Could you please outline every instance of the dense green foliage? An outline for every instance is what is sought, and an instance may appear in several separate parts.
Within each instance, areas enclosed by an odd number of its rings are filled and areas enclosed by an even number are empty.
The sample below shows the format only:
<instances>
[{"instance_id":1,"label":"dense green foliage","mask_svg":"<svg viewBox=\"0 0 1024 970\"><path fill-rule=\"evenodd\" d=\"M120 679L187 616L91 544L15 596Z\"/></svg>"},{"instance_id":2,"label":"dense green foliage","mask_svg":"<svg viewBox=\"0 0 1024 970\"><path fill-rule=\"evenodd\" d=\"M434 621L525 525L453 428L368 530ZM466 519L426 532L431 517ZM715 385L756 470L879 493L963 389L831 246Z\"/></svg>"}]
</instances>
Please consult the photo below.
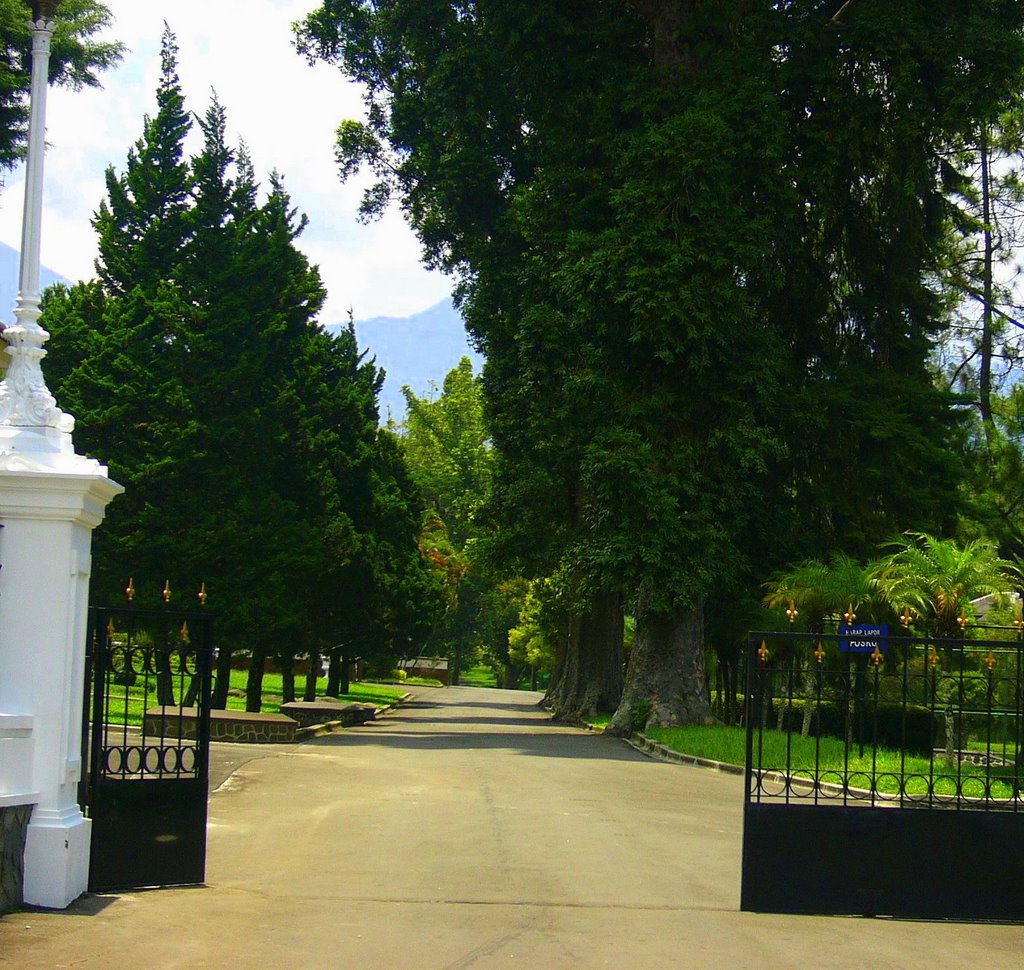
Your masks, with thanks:
<instances>
[{"instance_id":1,"label":"dense green foliage","mask_svg":"<svg viewBox=\"0 0 1024 970\"><path fill-rule=\"evenodd\" d=\"M192 124L177 75L175 38L166 32L156 110L129 154L124 172L107 172L107 197L94 218L99 238L98 280L48 293L43 321L53 334L47 370L58 398L77 417L76 445L108 463L113 477L126 486L97 535L93 587L96 598L117 601L131 575L142 600L155 598L167 579L178 596L189 595L205 582L217 620L222 659L238 648L252 651L253 667L249 703L258 710L262 659L334 651L386 664L429 630L440 594L415 542L423 508L392 438L378 429L377 397L383 375L359 352L352 327L331 338L315 322L325 295L318 273L294 245L306 222L296 214L278 174L263 199L246 153L225 144L225 112L215 99L201 120L204 148L191 160L184 155L184 140Z\"/></svg>"},{"instance_id":2,"label":"dense green foliage","mask_svg":"<svg viewBox=\"0 0 1024 970\"><path fill-rule=\"evenodd\" d=\"M460 672L479 658L480 652L489 646L481 641L485 630L501 640L495 629L492 594L497 582L479 553L480 526L477 516L490 491L493 455L484 422L481 383L467 356L447 374L441 388L421 397L405 386L406 418L396 430L407 466L427 505L420 541L422 549L446 594L445 609L422 649L429 655L448 656L450 682L457 683Z\"/></svg>"},{"instance_id":3,"label":"dense green foliage","mask_svg":"<svg viewBox=\"0 0 1024 970\"><path fill-rule=\"evenodd\" d=\"M29 108L28 101L31 71L31 5L23 0L0 0L0 146L0 170L11 168L23 154L26 144ZM94 36L109 26L112 20L108 7L97 0L63 0L56 17L51 49L49 76L51 83L77 88L99 85L98 74L119 61L124 46L118 42L97 40Z\"/></svg>"},{"instance_id":4,"label":"dense green foliage","mask_svg":"<svg viewBox=\"0 0 1024 970\"><path fill-rule=\"evenodd\" d=\"M706 699L674 711L657 699L699 693L699 678L667 663L681 651L702 655L703 605L725 589L737 590L781 563L843 549L856 558L902 527L946 529L955 522L958 470L950 443L957 433L951 397L936 388L928 363L946 308L934 280L947 253L948 222L940 169L947 152L999 112L1022 76L1021 7L1015 3L855 4L836 21L837 4L756 2L436 3L326 1L299 28L300 50L331 61L367 86L368 119L339 129L338 156L343 177L366 164L379 178L363 202L369 215L397 196L421 238L427 260L458 275L465 317L487 356L484 381L495 462L493 550L508 567L531 576L555 575L574 609L585 610L595 596L622 593L637 611L637 633L622 711L644 699L657 718L706 717ZM664 680L691 679L677 691Z\"/></svg>"},{"instance_id":5,"label":"dense green foliage","mask_svg":"<svg viewBox=\"0 0 1024 970\"><path fill-rule=\"evenodd\" d=\"M1019 566L999 557L995 543L990 540L975 540L963 544L926 535L910 534L889 544L887 553L868 569L867 577L881 599L895 612L906 609L936 636L953 638L962 634L966 620L971 619L971 600L989 595L999 598L1022 585L1024 577Z\"/></svg>"}]
</instances>

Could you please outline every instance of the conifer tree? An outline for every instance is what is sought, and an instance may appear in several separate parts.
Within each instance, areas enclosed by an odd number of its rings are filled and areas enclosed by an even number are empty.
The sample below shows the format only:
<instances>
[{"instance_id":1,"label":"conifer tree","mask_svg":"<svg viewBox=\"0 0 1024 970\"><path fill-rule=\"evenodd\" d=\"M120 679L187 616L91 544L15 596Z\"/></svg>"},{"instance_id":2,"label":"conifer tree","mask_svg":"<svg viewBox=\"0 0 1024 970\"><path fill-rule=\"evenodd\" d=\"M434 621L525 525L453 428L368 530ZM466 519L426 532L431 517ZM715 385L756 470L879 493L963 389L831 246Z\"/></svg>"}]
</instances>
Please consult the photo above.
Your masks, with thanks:
<instances>
[{"instance_id":1,"label":"conifer tree","mask_svg":"<svg viewBox=\"0 0 1024 970\"><path fill-rule=\"evenodd\" d=\"M101 599L116 601L129 576L152 597L168 579L174 591L188 591L204 581L218 616L219 666L215 704L225 704L232 652L243 648L251 655L246 706L259 711L265 661L276 656L288 672L297 651L318 655L342 643L350 656L388 655L429 627L435 592L416 543L420 501L389 440L378 435L376 401L383 375L357 348L353 331L331 338L315 322L325 297L319 274L295 245L307 222L294 208L281 176L273 172L265 196L260 192L247 151L228 145L226 112L215 96L199 122L204 146L194 158L186 159L183 142L191 124L177 74L177 46L169 29L164 36L157 110L129 155L126 173L107 172L108 196L94 220L100 239L99 280L50 293L44 313L53 335L49 372L59 395L74 410L78 446L103 458L127 492L97 538L94 589Z\"/></svg>"}]
</instances>

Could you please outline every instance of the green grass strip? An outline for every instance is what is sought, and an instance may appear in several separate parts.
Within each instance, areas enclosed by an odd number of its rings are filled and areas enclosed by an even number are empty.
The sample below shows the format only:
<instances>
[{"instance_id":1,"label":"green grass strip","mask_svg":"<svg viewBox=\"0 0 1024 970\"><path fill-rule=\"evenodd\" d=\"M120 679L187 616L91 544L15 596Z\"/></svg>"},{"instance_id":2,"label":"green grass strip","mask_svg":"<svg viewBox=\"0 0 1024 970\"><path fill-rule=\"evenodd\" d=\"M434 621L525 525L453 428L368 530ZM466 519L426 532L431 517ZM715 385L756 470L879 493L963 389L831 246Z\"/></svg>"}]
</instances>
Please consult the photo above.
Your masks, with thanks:
<instances>
[{"instance_id":1,"label":"green grass strip","mask_svg":"<svg viewBox=\"0 0 1024 970\"><path fill-rule=\"evenodd\" d=\"M848 760L845 743L841 739L804 737L795 734L790 736L789 773L809 778L813 773L817 749L818 781L898 795L902 777L906 778L904 791L908 795L926 795L930 789L937 795L956 795L957 766L947 768L941 756L931 762L925 757L882 748L875 750L865 744L863 758L858 743L850 746ZM746 758L746 730L740 727L713 725L647 729L646 736L670 749L697 758L744 766ZM766 770L787 772L787 735L770 729L761 735L761 765ZM963 762L958 768L965 795L981 797L985 794L986 766ZM1012 798L1012 785L998 778L999 769L990 769L990 798ZM973 779L963 787L965 778Z\"/></svg>"}]
</instances>

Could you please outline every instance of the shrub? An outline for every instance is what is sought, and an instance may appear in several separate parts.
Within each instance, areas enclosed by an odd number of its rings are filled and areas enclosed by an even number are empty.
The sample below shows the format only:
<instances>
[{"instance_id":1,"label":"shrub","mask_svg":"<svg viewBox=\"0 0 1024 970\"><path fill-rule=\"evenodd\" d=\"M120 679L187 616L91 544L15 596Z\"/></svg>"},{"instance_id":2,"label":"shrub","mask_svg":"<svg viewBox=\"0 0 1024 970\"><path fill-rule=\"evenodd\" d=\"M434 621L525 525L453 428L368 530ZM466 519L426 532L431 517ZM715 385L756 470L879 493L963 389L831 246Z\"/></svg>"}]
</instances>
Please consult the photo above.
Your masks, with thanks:
<instances>
[{"instance_id":1,"label":"shrub","mask_svg":"<svg viewBox=\"0 0 1024 970\"><path fill-rule=\"evenodd\" d=\"M630 711L630 718L632 726L635 731L643 731L646 725L652 709L651 701L643 700L634 704Z\"/></svg>"},{"instance_id":2,"label":"shrub","mask_svg":"<svg viewBox=\"0 0 1024 970\"><path fill-rule=\"evenodd\" d=\"M880 702L876 707L865 701L863 719L864 737L858 738L858 717L854 715L852 734L855 740L861 740L865 743L926 755L934 747L937 734L936 720L931 710L923 706ZM847 708L844 703L823 700L810 702L813 707L810 729L811 736L829 736L843 739L846 735ZM805 700L794 698L787 707L785 701L775 700L774 707L777 717L783 717L785 729L798 734L802 729Z\"/></svg>"}]
</instances>

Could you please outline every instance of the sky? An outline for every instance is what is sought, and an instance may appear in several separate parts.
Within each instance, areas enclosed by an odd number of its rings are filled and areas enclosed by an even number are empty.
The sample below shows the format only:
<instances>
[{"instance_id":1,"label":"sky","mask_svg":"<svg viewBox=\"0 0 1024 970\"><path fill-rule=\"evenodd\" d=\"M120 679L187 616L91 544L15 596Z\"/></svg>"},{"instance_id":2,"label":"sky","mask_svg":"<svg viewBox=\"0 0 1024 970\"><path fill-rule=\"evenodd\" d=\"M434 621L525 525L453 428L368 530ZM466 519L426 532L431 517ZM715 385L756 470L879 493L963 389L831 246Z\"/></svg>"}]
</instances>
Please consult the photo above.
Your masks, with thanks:
<instances>
[{"instance_id":1,"label":"sky","mask_svg":"<svg viewBox=\"0 0 1024 970\"><path fill-rule=\"evenodd\" d=\"M214 90L228 114L229 140L248 144L257 176L265 184L272 169L281 172L295 205L310 221L298 245L319 268L329 294L320 322L344 321L350 307L358 320L378 316L406 316L430 307L450 294L451 280L421 266L417 241L396 206L381 220L364 226L355 218L364 182L341 185L333 157L334 133L341 119L363 117L359 88L332 66L310 65L293 50L290 25L317 6L317 0L104 0L116 19L110 34L129 46L122 63L102 76L103 89L74 92L53 88L48 95L42 250L42 264L73 280L92 278L97 245L90 220L104 194L104 173L108 164L123 172L128 149L141 136L144 114L155 114L161 35L165 18L178 40L180 80L189 111L202 115ZM19 248L24 188L23 167L7 175L0 197L0 241ZM201 138L196 124L186 150L199 151Z\"/></svg>"}]
</instances>

